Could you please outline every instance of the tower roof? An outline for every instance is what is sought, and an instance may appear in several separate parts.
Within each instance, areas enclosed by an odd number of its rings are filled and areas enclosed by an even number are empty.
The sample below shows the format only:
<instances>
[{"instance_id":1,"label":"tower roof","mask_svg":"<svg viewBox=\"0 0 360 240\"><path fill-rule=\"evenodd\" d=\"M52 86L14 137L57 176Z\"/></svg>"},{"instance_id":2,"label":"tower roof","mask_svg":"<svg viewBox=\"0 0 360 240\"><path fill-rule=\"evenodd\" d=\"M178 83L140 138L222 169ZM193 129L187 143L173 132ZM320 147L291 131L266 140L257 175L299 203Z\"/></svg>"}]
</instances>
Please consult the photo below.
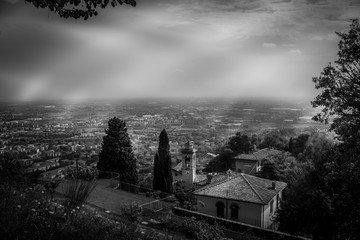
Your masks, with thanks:
<instances>
[{"instance_id":1,"label":"tower roof","mask_svg":"<svg viewBox=\"0 0 360 240\"><path fill-rule=\"evenodd\" d=\"M192 142L191 144L190 141L187 141L184 145L182 149L181 148L181 153L186 154L192 154L197 151L193 148Z\"/></svg>"}]
</instances>

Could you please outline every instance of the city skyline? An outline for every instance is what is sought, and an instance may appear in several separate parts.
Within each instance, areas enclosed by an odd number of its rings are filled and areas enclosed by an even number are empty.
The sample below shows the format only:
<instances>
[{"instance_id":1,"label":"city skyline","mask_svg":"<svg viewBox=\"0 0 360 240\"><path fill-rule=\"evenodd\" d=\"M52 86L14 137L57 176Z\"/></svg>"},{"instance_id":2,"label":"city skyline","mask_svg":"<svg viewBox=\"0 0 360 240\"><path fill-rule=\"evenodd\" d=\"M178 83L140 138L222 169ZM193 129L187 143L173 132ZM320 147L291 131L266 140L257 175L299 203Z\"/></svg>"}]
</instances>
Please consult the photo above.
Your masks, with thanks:
<instances>
[{"instance_id":1,"label":"city skyline","mask_svg":"<svg viewBox=\"0 0 360 240\"><path fill-rule=\"evenodd\" d=\"M98 16L85 21L81 20L61 19L55 14L43 9L37 9L23 1L10 0L0 2L0 89L1 100L29 100L70 99L79 100L91 98L164 98L168 97L191 98L197 97L272 98L282 98L311 99L317 95L311 79L319 75L325 66L336 59L338 38L334 32L345 31L349 25L349 20L358 17L360 6L359 1L318 0L297 1L285 0L227 1L223 3L217 0L203 1L162 1L137 1L137 7L124 6L113 8L101 9Z\"/></svg>"}]
</instances>

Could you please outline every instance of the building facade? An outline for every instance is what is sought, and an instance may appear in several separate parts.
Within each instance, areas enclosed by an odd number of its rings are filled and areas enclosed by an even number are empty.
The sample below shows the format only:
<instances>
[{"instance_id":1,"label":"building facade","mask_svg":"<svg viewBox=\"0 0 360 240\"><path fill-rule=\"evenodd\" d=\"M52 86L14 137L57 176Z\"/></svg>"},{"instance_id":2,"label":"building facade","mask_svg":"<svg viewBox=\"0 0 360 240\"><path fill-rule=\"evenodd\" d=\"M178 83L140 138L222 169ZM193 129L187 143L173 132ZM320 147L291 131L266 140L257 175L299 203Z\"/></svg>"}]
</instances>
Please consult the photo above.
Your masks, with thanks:
<instances>
[{"instance_id":1,"label":"building facade","mask_svg":"<svg viewBox=\"0 0 360 240\"><path fill-rule=\"evenodd\" d=\"M214 216L244 223L264 228L270 227L273 221L276 211L280 206L284 188L286 187L286 183L277 181L272 181L241 173L236 173L229 171L231 172L227 172L228 177L221 176L222 181L208 181L208 184L193 192L199 202L198 207L198 212Z\"/></svg>"}]
</instances>

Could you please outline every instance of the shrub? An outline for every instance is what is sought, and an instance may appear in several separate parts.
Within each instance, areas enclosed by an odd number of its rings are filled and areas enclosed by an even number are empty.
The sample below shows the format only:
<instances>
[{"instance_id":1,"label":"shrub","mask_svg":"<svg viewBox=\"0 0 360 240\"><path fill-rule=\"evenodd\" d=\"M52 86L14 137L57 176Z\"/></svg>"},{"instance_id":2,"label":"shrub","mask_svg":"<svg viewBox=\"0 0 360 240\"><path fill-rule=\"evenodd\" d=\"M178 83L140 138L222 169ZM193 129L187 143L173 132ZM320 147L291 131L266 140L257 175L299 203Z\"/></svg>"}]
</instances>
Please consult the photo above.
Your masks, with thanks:
<instances>
[{"instance_id":1,"label":"shrub","mask_svg":"<svg viewBox=\"0 0 360 240\"><path fill-rule=\"evenodd\" d=\"M121 206L121 215L127 219L132 222L137 222L142 211L142 210L138 203L134 203L130 204L125 204Z\"/></svg>"},{"instance_id":2,"label":"shrub","mask_svg":"<svg viewBox=\"0 0 360 240\"><path fill-rule=\"evenodd\" d=\"M65 175L65 179L70 180L77 179L86 180L88 181L97 179L99 175L99 172L97 168L95 167L87 168L89 167L80 167L82 166L75 167L72 166L68 167L63 170L63 174Z\"/></svg>"},{"instance_id":3,"label":"shrub","mask_svg":"<svg viewBox=\"0 0 360 240\"><path fill-rule=\"evenodd\" d=\"M64 193L66 197L65 204L67 206L71 206L69 207L75 206L79 206L86 202L87 199L96 186L96 181L90 180L91 181L87 181L76 179L64 183L65 185Z\"/></svg>"},{"instance_id":4,"label":"shrub","mask_svg":"<svg viewBox=\"0 0 360 240\"><path fill-rule=\"evenodd\" d=\"M198 221L191 218L181 218L168 214L162 221L162 228L173 231L177 231L181 230L182 233L187 237L192 239L203 240L212 240L223 239L224 235L223 231L219 228L217 224L211 225L203 221Z\"/></svg>"}]
</instances>

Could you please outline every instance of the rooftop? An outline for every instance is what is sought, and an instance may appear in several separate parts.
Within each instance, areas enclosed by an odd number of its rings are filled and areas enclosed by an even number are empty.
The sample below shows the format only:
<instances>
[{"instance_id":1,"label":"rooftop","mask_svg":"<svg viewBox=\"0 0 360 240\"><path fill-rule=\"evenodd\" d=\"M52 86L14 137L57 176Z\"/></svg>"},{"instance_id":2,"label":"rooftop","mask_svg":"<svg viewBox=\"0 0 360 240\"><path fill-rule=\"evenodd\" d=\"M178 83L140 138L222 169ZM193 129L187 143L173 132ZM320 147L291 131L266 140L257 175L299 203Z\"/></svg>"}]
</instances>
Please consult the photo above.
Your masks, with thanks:
<instances>
[{"instance_id":1,"label":"rooftop","mask_svg":"<svg viewBox=\"0 0 360 240\"><path fill-rule=\"evenodd\" d=\"M193 192L195 195L199 195L222 198L256 203L259 204L268 204L271 200L274 197L282 190L288 185L284 182L276 181L260 178L246 174L240 173L231 173L228 177L221 175L213 180L212 180L210 184L203 187ZM275 183L275 189L271 188L274 181ZM220 180L222 177L224 180Z\"/></svg>"},{"instance_id":2,"label":"rooftop","mask_svg":"<svg viewBox=\"0 0 360 240\"><path fill-rule=\"evenodd\" d=\"M261 160L267 158L267 157L272 155L281 153L281 151L273 149L266 148L250 154L240 154L234 157L234 159L249 160L254 160L256 161Z\"/></svg>"}]
</instances>

